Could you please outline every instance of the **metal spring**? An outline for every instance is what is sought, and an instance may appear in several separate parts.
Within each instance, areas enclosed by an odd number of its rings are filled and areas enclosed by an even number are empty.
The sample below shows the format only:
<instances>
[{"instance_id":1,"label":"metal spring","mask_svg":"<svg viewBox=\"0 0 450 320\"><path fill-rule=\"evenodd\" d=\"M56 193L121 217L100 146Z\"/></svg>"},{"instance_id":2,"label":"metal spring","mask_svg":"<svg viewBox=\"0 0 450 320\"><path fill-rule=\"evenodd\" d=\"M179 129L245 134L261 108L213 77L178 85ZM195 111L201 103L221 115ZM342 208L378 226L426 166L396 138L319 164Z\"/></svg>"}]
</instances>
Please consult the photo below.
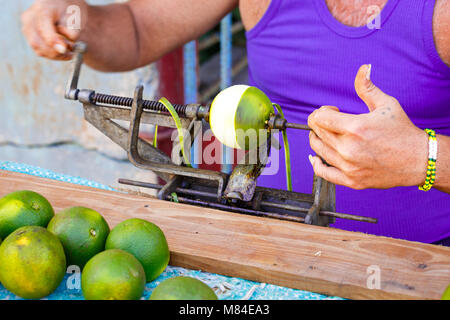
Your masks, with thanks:
<instances>
[{"instance_id":1,"label":"metal spring","mask_svg":"<svg viewBox=\"0 0 450 320\"><path fill-rule=\"evenodd\" d=\"M124 97L105 94L96 93L91 96L92 103L97 103L113 105L119 106L123 106L132 107L133 99L129 97ZM143 108L147 110L158 111L163 112L167 112L166 107L158 101L148 100L143 100ZM186 105L174 104L173 105L176 111L180 115L186 115Z\"/></svg>"}]
</instances>

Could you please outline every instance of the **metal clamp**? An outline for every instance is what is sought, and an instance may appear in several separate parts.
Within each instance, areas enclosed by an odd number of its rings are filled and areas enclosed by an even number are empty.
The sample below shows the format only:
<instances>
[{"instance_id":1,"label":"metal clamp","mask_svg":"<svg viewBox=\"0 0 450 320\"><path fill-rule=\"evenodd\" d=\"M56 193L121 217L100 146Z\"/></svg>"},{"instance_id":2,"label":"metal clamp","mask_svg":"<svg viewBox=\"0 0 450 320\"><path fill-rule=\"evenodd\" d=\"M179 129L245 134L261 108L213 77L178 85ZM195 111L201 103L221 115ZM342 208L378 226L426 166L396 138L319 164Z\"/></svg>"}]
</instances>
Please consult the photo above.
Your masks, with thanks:
<instances>
[{"instance_id":1,"label":"metal clamp","mask_svg":"<svg viewBox=\"0 0 450 320\"><path fill-rule=\"evenodd\" d=\"M131 163L137 167L148 170L185 177L189 177L215 181L218 183L217 190L217 197L219 201L222 197L223 190L227 176L227 175L220 172L208 171L210 170L195 169L190 167L180 166L173 164L164 164L148 161L142 158L139 153L137 147L139 132L140 121L143 110L143 101L142 97L143 93L143 85L138 85L135 90L130 116L130 125L128 133L128 157Z\"/></svg>"}]
</instances>

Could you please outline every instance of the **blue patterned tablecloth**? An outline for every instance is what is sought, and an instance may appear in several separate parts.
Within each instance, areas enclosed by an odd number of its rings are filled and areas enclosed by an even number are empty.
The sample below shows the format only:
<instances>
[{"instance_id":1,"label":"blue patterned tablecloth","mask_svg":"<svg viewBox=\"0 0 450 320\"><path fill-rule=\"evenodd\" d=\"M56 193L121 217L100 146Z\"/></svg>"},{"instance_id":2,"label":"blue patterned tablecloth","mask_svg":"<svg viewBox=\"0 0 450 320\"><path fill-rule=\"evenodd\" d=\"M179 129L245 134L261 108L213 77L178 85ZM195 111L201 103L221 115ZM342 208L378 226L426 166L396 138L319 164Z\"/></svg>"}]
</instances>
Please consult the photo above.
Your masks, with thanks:
<instances>
[{"instance_id":1,"label":"blue patterned tablecloth","mask_svg":"<svg viewBox=\"0 0 450 320\"><path fill-rule=\"evenodd\" d=\"M293 300L304 300L343 299L338 297L332 297L310 292L272 285L272 284L261 283L195 270L191 270L178 267L168 266L162 274L155 280L147 284L142 299L148 299L153 289L165 279L180 275L194 277L204 282L214 289L220 299L229 300L284 300L288 299ZM29 165L6 161L0 161L0 169L5 170L28 174L41 177L107 190L116 191L112 188L86 179L55 173L52 171ZM80 274L74 273L68 273L56 291L44 299L55 300L79 300L83 298L80 286ZM6 290L0 283L0 299L5 300L14 300L21 298Z\"/></svg>"}]
</instances>

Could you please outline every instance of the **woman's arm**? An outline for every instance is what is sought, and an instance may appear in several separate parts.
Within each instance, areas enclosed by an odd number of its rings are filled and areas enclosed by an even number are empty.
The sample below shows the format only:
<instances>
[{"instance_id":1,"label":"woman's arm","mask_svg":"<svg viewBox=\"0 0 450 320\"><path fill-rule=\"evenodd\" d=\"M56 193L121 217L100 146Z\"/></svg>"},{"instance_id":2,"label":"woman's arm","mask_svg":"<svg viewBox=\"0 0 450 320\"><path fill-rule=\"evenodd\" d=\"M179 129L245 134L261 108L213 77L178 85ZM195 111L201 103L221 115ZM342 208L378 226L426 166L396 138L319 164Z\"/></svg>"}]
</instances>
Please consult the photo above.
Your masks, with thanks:
<instances>
[{"instance_id":1,"label":"woman's arm","mask_svg":"<svg viewBox=\"0 0 450 320\"><path fill-rule=\"evenodd\" d=\"M37 54L50 59L61 60L71 59L70 48L73 42L77 40L84 40L88 45L88 51L85 57L85 62L93 68L104 71L124 71L134 69L152 62L181 45L200 36L219 22L221 18L238 5L238 0L133 0L123 3L117 3L101 6L90 6L83 0L38 0L22 15L23 31L29 43ZM71 13L66 10L72 5L80 7L81 30L72 30L67 24Z\"/></svg>"}]
</instances>

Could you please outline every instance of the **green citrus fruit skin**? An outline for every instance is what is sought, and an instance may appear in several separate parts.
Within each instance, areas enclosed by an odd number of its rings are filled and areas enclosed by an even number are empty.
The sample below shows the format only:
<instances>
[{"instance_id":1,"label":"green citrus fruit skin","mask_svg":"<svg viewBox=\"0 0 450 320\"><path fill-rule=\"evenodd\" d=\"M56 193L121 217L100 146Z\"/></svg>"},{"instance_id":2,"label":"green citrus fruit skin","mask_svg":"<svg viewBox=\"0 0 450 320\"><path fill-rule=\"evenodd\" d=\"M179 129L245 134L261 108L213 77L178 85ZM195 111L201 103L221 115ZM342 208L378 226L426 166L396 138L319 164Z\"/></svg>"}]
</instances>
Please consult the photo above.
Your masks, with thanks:
<instances>
[{"instance_id":1,"label":"green citrus fruit skin","mask_svg":"<svg viewBox=\"0 0 450 320\"><path fill-rule=\"evenodd\" d=\"M165 280L156 287L150 296L150 300L218 300L218 298L214 291L207 285L201 281L197 279L189 277L180 276Z\"/></svg>"},{"instance_id":2,"label":"green citrus fruit skin","mask_svg":"<svg viewBox=\"0 0 450 320\"><path fill-rule=\"evenodd\" d=\"M42 227L38 226L26 226L18 229L9 235L3 242L0 247L0 281L6 289L23 298L30 299L37 299L45 297L54 291L60 284L66 272L66 260L63 248L57 237Z\"/></svg>"},{"instance_id":3,"label":"green citrus fruit skin","mask_svg":"<svg viewBox=\"0 0 450 320\"><path fill-rule=\"evenodd\" d=\"M265 142L268 137L268 131L266 128L266 122L275 112L273 105L267 95L259 89L255 87L249 87L242 96L235 116L235 129L237 132L237 144L243 149L248 150L258 146ZM249 139L246 135L249 129L254 130L256 135L257 141L253 141L254 146L250 143ZM261 135L260 129L265 134Z\"/></svg>"},{"instance_id":4,"label":"green citrus fruit skin","mask_svg":"<svg viewBox=\"0 0 450 320\"><path fill-rule=\"evenodd\" d=\"M106 221L98 212L88 208L82 207L73 207L64 210L54 216L46 228L58 237L63 245L67 260L68 265L77 265L82 269L88 260L98 253L104 250L106 239L110 230Z\"/></svg>"},{"instance_id":5,"label":"green citrus fruit skin","mask_svg":"<svg viewBox=\"0 0 450 320\"><path fill-rule=\"evenodd\" d=\"M0 238L6 238L10 233L23 226L39 226L46 227L47 225L54 215L54 211L48 200L41 195L35 192L26 190L12 192L0 199Z\"/></svg>"},{"instance_id":6,"label":"green citrus fruit skin","mask_svg":"<svg viewBox=\"0 0 450 320\"><path fill-rule=\"evenodd\" d=\"M146 275L147 282L154 280L162 273L169 263L170 255L168 244L164 234L160 228L151 222L142 219L134 218L123 221L113 228L106 241L105 249L113 249L115 248L124 250L132 254L140 261L144 268Z\"/></svg>"},{"instance_id":7,"label":"green citrus fruit skin","mask_svg":"<svg viewBox=\"0 0 450 320\"><path fill-rule=\"evenodd\" d=\"M83 294L86 300L138 300L142 297L145 287L145 273L143 268L139 261L132 255L120 249L113 249L101 252L88 261L83 270L81 276L81 284Z\"/></svg>"},{"instance_id":8,"label":"green citrus fruit skin","mask_svg":"<svg viewBox=\"0 0 450 320\"><path fill-rule=\"evenodd\" d=\"M442 296L441 300L450 300L450 285L449 285L444 292Z\"/></svg>"}]
</instances>

